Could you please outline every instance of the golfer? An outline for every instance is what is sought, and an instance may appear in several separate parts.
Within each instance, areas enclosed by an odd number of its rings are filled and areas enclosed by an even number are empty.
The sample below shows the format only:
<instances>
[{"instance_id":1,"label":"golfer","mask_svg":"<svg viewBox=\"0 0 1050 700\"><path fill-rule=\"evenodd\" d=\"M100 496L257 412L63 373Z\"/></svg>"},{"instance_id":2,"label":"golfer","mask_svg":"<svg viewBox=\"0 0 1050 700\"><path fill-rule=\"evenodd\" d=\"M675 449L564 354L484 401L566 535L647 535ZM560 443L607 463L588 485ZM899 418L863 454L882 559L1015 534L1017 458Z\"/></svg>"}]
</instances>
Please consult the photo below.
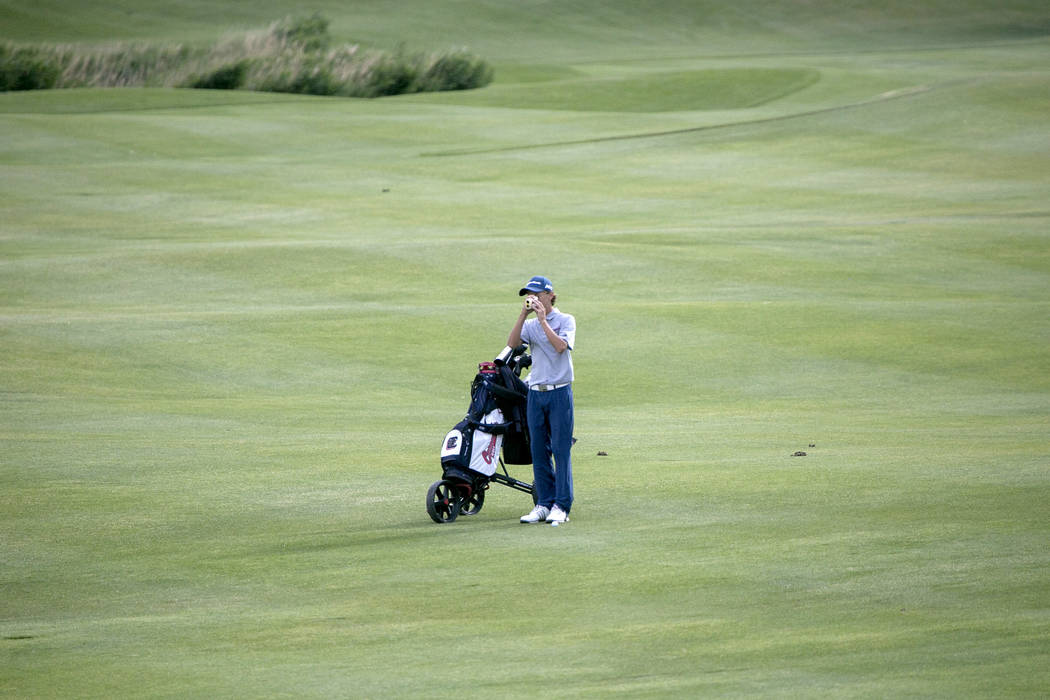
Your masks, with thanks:
<instances>
[{"instance_id":1,"label":"golfer","mask_svg":"<svg viewBox=\"0 0 1050 700\"><path fill-rule=\"evenodd\" d=\"M573 484L570 453L573 441L574 413L572 385L574 374L571 356L575 341L576 322L573 316L559 311L554 305L556 301L552 282L544 276L534 276L519 292L519 296L526 296L525 303L509 335L508 346L516 347L523 343L528 344L532 360L528 383L527 413L537 506L521 519L522 523L550 522L567 523L573 500ZM535 318L528 319L529 314L535 314Z\"/></svg>"}]
</instances>

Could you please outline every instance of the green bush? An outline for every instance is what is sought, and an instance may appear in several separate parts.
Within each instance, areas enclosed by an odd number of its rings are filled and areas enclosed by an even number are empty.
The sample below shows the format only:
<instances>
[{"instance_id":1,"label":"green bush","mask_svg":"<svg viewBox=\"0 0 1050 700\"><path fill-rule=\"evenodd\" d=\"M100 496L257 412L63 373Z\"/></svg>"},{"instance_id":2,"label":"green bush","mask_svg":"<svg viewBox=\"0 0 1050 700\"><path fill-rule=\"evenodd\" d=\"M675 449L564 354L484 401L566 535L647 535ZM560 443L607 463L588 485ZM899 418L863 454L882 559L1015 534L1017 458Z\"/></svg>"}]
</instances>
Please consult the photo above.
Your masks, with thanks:
<instances>
[{"instance_id":1,"label":"green bush","mask_svg":"<svg viewBox=\"0 0 1050 700\"><path fill-rule=\"evenodd\" d=\"M48 89L55 87L59 79L60 69L58 63L43 51L31 48L16 48L0 44L0 91L10 91Z\"/></svg>"},{"instance_id":2,"label":"green bush","mask_svg":"<svg viewBox=\"0 0 1050 700\"><path fill-rule=\"evenodd\" d=\"M240 88L244 83L251 62L244 58L231 64L223 65L205 74L194 76L188 83L188 87L200 89L212 89L231 90Z\"/></svg>"},{"instance_id":3,"label":"green bush","mask_svg":"<svg viewBox=\"0 0 1050 700\"><path fill-rule=\"evenodd\" d=\"M493 78L492 68L483 60L465 51L460 50L439 56L432 61L420 78L419 92L460 90L469 89L490 83Z\"/></svg>"},{"instance_id":4,"label":"green bush","mask_svg":"<svg viewBox=\"0 0 1050 700\"><path fill-rule=\"evenodd\" d=\"M322 95L335 95L336 91L330 69L315 58L290 53L274 60L256 62L245 81L245 88L258 91L288 93Z\"/></svg>"},{"instance_id":5,"label":"green bush","mask_svg":"<svg viewBox=\"0 0 1050 700\"><path fill-rule=\"evenodd\" d=\"M22 90L73 87L100 87L161 86L212 89L236 89L356 97L375 97L425 91L460 90L484 86L492 81L492 70L484 60L461 49L433 55L363 50L354 44L329 49L328 21L317 13L309 17L289 17L273 23L268 29L228 38L209 48L124 44L88 50L75 47L45 46L28 48L0 47L0 90Z\"/></svg>"},{"instance_id":6,"label":"green bush","mask_svg":"<svg viewBox=\"0 0 1050 700\"><path fill-rule=\"evenodd\" d=\"M338 88L330 72L323 65L314 65L296 75L286 92L324 96L336 95Z\"/></svg>"},{"instance_id":7,"label":"green bush","mask_svg":"<svg viewBox=\"0 0 1050 700\"><path fill-rule=\"evenodd\" d=\"M373 64L363 81L366 92L363 96L372 97L387 96L414 92L418 74L412 63L400 57L393 58L384 56Z\"/></svg>"}]
</instances>

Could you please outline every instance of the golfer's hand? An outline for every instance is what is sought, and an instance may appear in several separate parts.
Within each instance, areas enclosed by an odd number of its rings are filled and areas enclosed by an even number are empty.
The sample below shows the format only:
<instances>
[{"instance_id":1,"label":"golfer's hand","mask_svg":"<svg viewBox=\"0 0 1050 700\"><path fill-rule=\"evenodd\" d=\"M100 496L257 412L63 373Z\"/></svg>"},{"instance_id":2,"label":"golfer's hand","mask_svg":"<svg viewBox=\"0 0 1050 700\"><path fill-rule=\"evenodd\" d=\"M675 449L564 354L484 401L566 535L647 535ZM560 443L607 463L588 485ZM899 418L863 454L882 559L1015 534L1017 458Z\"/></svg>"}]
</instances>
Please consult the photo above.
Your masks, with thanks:
<instances>
[{"instance_id":1,"label":"golfer's hand","mask_svg":"<svg viewBox=\"0 0 1050 700\"><path fill-rule=\"evenodd\" d=\"M535 312L537 319L544 320L546 316L546 311L544 306L542 302L540 302L538 298L533 297L533 311Z\"/></svg>"}]
</instances>

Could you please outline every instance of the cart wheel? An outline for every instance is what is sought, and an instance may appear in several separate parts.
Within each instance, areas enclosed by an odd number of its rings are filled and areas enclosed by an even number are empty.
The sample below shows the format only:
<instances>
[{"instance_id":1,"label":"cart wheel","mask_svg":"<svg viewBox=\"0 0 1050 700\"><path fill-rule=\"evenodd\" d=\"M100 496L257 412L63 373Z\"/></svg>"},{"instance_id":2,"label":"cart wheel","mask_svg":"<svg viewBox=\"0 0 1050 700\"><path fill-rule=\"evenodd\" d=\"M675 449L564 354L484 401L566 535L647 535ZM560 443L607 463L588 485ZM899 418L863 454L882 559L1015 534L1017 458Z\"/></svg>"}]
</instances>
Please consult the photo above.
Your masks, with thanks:
<instances>
[{"instance_id":1,"label":"cart wheel","mask_svg":"<svg viewBox=\"0 0 1050 700\"><path fill-rule=\"evenodd\" d=\"M461 500L453 483L448 481L442 480L431 485L428 491L426 504L427 512L436 523L448 523L454 521L460 512Z\"/></svg>"},{"instance_id":2,"label":"cart wheel","mask_svg":"<svg viewBox=\"0 0 1050 700\"><path fill-rule=\"evenodd\" d=\"M488 487L482 487L474 490L469 499L463 500L459 514L468 516L477 514L482 508L485 498L485 489Z\"/></svg>"}]
</instances>

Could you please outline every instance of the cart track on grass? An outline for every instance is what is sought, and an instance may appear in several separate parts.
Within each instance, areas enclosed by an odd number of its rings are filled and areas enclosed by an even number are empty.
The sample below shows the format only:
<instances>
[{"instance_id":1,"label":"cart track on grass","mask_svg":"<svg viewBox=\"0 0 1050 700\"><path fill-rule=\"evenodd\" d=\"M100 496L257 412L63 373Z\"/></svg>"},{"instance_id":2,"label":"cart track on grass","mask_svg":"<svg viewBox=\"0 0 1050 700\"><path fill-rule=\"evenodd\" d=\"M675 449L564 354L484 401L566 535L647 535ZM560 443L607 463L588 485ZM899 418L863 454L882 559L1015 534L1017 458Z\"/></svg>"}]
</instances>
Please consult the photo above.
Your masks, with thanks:
<instances>
[{"instance_id":1,"label":"cart track on grass","mask_svg":"<svg viewBox=\"0 0 1050 700\"><path fill-rule=\"evenodd\" d=\"M845 104L770 117L694 127L572 140L479 149L462 149L421 153L420 157L448 157L512 152L645 139L650 139L687 134L722 130L740 127L781 122L862 108L891 101L923 95L933 91L973 81L973 78L947 82L936 85L920 85L886 92L869 99Z\"/></svg>"},{"instance_id":2,"label":"cart track on grass","mask_svg":"<svg viewBox=\"0 0 1050 700\"><path fill-rule=\"evenodd\" d=\"M910 46L859 48L841 48L784 50L759 52L721 53L673 55L657 56L616 60L617 64L628 64L660 63L678 60L729 60L779 58L816 58L830 56L872 55L946 52L1006 48L1043 43L1050 39L1050 33L1038 34L1025 38L980 42L965 42ZM605 59L595 59L577 62L572 65L605 65L611 62Z\"/></svg>"}]
</instances>

